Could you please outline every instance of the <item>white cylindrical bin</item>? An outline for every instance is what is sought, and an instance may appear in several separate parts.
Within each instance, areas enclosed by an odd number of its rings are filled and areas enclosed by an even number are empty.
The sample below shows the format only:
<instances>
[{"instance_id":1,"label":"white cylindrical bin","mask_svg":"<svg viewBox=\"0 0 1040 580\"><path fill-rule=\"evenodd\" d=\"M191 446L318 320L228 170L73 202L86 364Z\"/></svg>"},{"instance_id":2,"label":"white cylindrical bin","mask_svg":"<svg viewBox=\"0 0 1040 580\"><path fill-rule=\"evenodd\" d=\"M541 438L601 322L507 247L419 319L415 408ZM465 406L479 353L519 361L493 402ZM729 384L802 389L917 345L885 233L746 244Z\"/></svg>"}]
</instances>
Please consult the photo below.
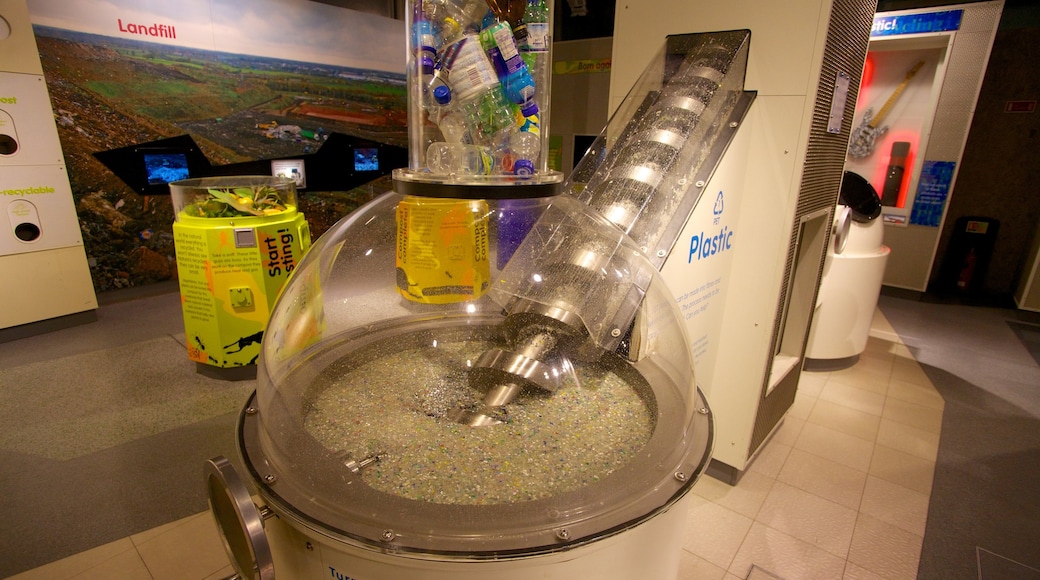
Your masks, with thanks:
<instances>
[{"instance_id":1,"label":"white cylindrical bin","mask_svg":"<svg viewBox=\"0 0 1040 580\"><path fill-rule=\"evenodd\" d=\"M848 216L847 228L835 227L835 241L828 250L814 316L805 353L805 370L830 370L852 366L865 349L874 312L876 308L890 248L883 245L883 225L879 220L857 221ZM851 216L847 206L839 205L837 215ZM843 241L838 238L844 229L846 233Z\"/></svg>"}]
</instances>

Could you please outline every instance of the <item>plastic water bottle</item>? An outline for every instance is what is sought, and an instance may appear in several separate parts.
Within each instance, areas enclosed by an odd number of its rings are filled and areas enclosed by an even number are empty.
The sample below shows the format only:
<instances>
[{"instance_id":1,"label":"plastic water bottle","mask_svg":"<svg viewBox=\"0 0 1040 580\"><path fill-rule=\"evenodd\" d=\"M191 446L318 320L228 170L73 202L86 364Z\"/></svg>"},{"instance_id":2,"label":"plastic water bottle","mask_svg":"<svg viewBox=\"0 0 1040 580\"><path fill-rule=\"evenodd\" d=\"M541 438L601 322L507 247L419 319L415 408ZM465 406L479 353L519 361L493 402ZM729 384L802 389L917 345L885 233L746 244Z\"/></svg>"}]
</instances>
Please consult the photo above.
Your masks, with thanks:
<instances>
[{"instance_id":1,"label":"plastic water bottle","mask_svg":"<svg viewBox=\"0 0 1040 580\"><path fill-rule=\"evenodd\" d=\"M436 66L430 75L424 75L423 94L423 105L429 110L431 110L448 105L452 99L451 90L447 80L447 74L441 66Z\"/></svg>"},{"instance_id":2,"label":"plastic water bottle","mask_svg":"<svg viewBox=\"0 0 1040 580\"><path fill-rule=\"evenodd\" d=\"M452 143L460 143L470 139L464 118L451 101L451 94L449 86L437 84L428 93L432 100L431 104L426 105L430 120L434 122L441 131L445 141Z\"/></svg>"},{"instance_id":3,"label":"plastic water bottle","mask_svg":"<svg viewBox=\"0 0 1040 580\"><path fill-rule=\"evenodd\" d=\"M441 44L447 44L465 35L479 31L481 23L488 10L485 4L476 0L422 0L422 10L428 19L439 27Z\"/></svg>"},{"instance_id":4,"label":"plastic water bottle","mask_svg":"<svg viewBox=\"0 0 1040 580\"><path fill-rule=\"evenodd\" d=\"M426 159L428 168L432 173L440 175L468 176L491 175L494 162L492 157L485 148L481 146L459 143L436 142L431 144L427 151Z\"/></svg>"},{"instance_id":5,"label":"plastic water bottle","mask_svg":"<svg viewBox=\"0 0 1040 580\"><path fill-rule=\"evenodd\" d=\"M535 81L536 89L536 101L544 103L547 80L548 59L549 37L549 11L544 0L529 0L524 16L523 34L517 34L517 45L523 59Z\"/></svg>"},{"instance_id":6,"label":"plastic water bottle","mask_svg":"<svg viewBox=\"0 0 1040 580\"><path fill-rule=\"evenodd\" d=\"M540 152L541 142L540 138L538 134L526 131L518 131L510 135L509 142L509 149L513 159L512 170L513 174L522 176L535 174L535 163Z\"/></svg>"},{"instance_id":7,"label":"plastic water bottle","mask_svg":"<svg viewBox=\"0 0 1040 580\"><path fill-rule=\"evenodd\" d=\"M465 120L470 139L473 143L492 146L503 140L501 135L513 127L513 115L508 102L502 93L499 80L476 35L466 35L443 50L443 66L448 72L447 80L455 108Z\"/></svg>"},{"instance_id":8,"label":"plastic water bottle","mask_svg":"<svg viewBox=\"0 0 1040 580\"><path fill-rule=\"evenodd\" d=\"M446 142L453 143L461 143L468 138L468 132L465 120L460 112L453 110L450 110L440 115L437 120L437 124Z\"/></svg>"},{"instance_id":9,"label":"plastic water bottle","mask_svg":"<svg viewBox=\"0 0 1040 580\"><path fill-rule=\"evenodd\" d=\"M452 143L460 143L470 139L464 118L451 101L451 93L449 87L445 85L437 85L429 93L433 100L432 104L427 106L429 117L439 128L445 141Z\"/></svg>"},{"instance_id":10,"label":"plastic water bottle","mask_svg":"<svg viewBox=\"0 0 1040 580\"><path fill-rule=\"evenodd\" d=\"M516 33L517 45L530 69L533 61L527 57L539 53L546 53L548 49L549 23L549 12L544 0L529 0L523 18L523 33Z\"/></svg>"},{"instance_id":11,"label":"plastic water bottle","mask_svg":"<svg viewBox=\"0 0 1040 580\"><path fill-rule=\"evenodd\" d=\"M468 102L459 103L458 109L466 121L467 128L473 142L497 149L504 146L510 132L515 130L514 113L515 106L508 101L503 94L499 85L482 95L479 99Z\"/></svg>"},{"instance_id":12,"label":"plastic water bottle","mask_svg":"<svg viewBox=\"0 0 1040 580\"><path fill-rule=\"evenodd\" d=\"M444 48L442 55L442 66L447 72L453 99L458 103L471 101L496 87L500 84L493 68L486 54L482 51L478 36L470 34L462 37Z\"/></svg>"},{"instance_id":13,"label":"plastic water bottle","mask_svg":"<svg viewBox=\"0 0 1040 580\"><path fill-rule=\"evenodd\" d=\"M423 76L432 75L434 71L437 49L437 42L433 27L430 21L421 18L413 24L414 44L419 50L417 57L420 61L420 69Z\"/></svg>"},{"instance_id":14,"label":"plastic water bottle","mask_svg":"<svg viewBox=\"0 0 1040 580\"><path fill-rule=\"evenodd\" d=\"M500 22L480 32L480 40L492 63L502 85L506 97L519 106L525 117L538 115L538 109L535 99L536 90L534 81L516 46L512 31L507 22Z\"/></svg>"}]
</instances>

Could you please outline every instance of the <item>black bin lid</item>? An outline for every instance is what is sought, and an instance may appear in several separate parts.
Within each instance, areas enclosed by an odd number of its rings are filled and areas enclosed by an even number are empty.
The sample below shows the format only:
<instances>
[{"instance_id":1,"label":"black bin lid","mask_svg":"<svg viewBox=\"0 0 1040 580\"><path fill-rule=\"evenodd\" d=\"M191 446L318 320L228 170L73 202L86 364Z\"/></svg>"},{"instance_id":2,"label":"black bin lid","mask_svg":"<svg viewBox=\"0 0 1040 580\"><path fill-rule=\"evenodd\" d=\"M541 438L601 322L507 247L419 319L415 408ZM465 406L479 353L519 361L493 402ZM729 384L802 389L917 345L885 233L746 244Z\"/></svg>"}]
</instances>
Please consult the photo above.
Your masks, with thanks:
<instances>
[{"instance_id":1,"label":"black bin lid","mask_svg":"<svg viewBox=\"0 0 1040 580\"><path fill-rule=\"evenodd\" d=\"M849 207L852 213L852 219L859 223L869 222L875 219L881 214L882 208L881 200L874 187L863 177L856 173L849 171L844 171L839 198L841 203Z\"/></svg>"}]
</instances>

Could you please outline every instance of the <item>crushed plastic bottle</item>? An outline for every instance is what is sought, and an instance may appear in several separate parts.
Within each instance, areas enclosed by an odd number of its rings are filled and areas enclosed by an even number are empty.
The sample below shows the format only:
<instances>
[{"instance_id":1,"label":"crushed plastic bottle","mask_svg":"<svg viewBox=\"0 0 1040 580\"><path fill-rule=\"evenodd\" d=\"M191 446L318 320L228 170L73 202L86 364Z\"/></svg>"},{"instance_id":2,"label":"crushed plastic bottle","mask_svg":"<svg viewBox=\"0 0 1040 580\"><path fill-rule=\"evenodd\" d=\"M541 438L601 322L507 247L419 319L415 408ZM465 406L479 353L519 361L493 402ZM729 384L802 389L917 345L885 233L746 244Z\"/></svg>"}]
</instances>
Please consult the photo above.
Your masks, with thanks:
<instances>
[{"instance_id":1,"label":"crushed plastic bottle","mask_svg":"<svg viewBox=\"0 0 1040 580\"><path fill-rule=\"evenodd\" d=\"M486 148L480 146L460 143L435 142L429 146L426 157L429 170L435 175L470 176L491 175L494 167L494 160Z\"/></svg>"},{"instance_id":2,"label":"crushed plastic bottle","mask_svg":"<svg viewBox=\"0 0 1040 580\"><path fill-rule=\"evenodd\" d=\"M465 119L458 111L450 110L440 116L437 120L437 124L446 142L453 143L461 143L468 137Z\"/></svg>"},{"instance_id":3,"label":"crushed plastic bottle","mask_svg":"<svg viewBox=\"0 0 1040 580\"><path fill-rule=\"evenodd\" d=\"M541 140L537 133L525 131L518 131L510 135L509 142L509 150L513 158L512 173L519 176L533 175L535 172L535 163L540 152L541 144Z\"/></svg>"},{"instance_id":4,"label":"crushed plastic bottle","mask_svg":"<svg viewBox=\"0 0 1040 580\"><path fill-rule=\"evenodd\" d=\"M488 9L484 3L477 0L423 0L422 5L422 11L425 16L438 27L441 45L448 44L467 34L479 32L483 20Z\"/></svg>"}]
</instances>

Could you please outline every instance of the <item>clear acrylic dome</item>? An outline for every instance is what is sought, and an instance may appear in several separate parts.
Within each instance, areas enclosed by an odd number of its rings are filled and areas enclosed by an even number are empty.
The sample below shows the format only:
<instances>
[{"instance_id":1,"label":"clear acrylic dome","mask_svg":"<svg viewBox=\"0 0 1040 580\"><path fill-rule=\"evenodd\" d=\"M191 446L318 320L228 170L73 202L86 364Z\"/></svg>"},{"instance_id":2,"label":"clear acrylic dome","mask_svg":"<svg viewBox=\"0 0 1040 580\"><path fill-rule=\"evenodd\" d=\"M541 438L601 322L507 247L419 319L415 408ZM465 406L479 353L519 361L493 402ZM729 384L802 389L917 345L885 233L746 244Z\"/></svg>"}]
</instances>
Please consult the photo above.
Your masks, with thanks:
<instances>
[{"instance_id":1,"label":"clear acrylic dome","mask_svg":"<svg viewBox=\"0 0 1040 580\"><path fill-rule=\"evenodd\" d=\"M518 551L537 552L612 534L658 514L687 492L710 456L711 421L694 381L692 357L681 315L657 270L629 237L572 196L501 200L430 199L388 192L344 218L313 245L284 288L270 318L259 362L256 412L245 415L256 427L241 430L245 453L269 500L305 525L346 540L376 547L394 537L394 550L482 556Z\"/></svg>"}]
</instances>

